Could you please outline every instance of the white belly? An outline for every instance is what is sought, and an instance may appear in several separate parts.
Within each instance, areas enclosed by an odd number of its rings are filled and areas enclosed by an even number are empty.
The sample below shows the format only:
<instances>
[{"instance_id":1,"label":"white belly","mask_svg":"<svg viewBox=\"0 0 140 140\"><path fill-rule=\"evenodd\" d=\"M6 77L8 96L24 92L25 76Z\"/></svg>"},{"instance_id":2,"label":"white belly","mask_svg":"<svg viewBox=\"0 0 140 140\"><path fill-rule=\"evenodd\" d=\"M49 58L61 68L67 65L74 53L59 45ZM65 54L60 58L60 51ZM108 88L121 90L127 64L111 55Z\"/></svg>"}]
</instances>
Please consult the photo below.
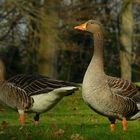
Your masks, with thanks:
<instances>
[{"instance_id":1,"label":"white belly","mask_svg":"<svg viewBox=\"0 0 140 140\"><path fill-rule=\"evenodd\" d=\"M34 100L33 106L31 107L30 111L35 112L39 112L39 113L47 111L50 109L61 100L62 97L58 96L58 95L51 92L49 93L43 94L31 96Z\"/></svg>"}]
</instances>

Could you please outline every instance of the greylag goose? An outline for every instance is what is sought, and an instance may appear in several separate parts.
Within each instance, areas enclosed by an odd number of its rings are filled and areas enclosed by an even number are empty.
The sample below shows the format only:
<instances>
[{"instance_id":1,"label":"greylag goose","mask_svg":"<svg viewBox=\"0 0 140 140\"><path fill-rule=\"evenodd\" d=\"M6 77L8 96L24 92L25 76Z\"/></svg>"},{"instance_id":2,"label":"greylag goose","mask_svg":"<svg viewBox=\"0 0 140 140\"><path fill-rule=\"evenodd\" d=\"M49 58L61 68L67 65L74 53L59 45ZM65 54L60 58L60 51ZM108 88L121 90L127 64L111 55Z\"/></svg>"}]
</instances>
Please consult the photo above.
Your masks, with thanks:
<instances>
[{"instance_id":1,"label":"greylag goose","mask_svg":"<svg viewBox=\"0 0 140 140\"><path fill-rule=\"evenodd\" d=\"M112 131L114 129L115 120L118 119L122 120L123 131L124 130L126 130L126 120L132 120L136 119L140 117L140 88L126 80L124 80L120 78L113 77L106 75L104 71L103 52L104 37L103 33L103 29L102 25L98 22L94 20L90 20L78 26L73 27L78 30L87 31L93 34L94 44L94 53L90 63L86 71L83 81L82 91L82 95L83 99L88 106L96 112L104 116L108 117L111 123L110 126Z\"/></svg>"},{"instance_id":2,"label":"greylag goose","mask_svg":"<svg viewBox=\"0 0 140 140\"><path fill-rule=\"evenodd\" d=\"M0 81L0 102L18 111L20 116L20 120L22 127L24 124L24 112L32 112L36 113L36 116L34 117L35 121L39 121L39 114L45 112L49 110L53 107L65 96L71 95L72 93L78 89L77 85L75 83L60 81L62 80L56 80L43 76L39 75L35 76L31 75L18 75L12 78L7 81Z\"/></svg>"}]
</instances>

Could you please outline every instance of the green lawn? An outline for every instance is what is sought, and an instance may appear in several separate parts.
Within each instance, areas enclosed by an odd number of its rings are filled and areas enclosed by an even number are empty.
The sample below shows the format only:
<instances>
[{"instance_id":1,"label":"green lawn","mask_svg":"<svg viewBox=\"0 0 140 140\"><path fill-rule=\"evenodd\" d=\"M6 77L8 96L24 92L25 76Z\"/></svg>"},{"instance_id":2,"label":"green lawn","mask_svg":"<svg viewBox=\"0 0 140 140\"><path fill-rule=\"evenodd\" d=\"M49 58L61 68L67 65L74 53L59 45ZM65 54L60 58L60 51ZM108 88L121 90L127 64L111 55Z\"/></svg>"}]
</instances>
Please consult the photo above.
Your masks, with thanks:
<instances>
[{"instance_id":1,"label":"green lawn","mask_svg":"<svg viewBox=\"0 0 140 140\"><path fill-rule=\"evenodd\" d=\"M6 110L0 112L0 140L55 140L111 140L139 140L140 138L140 120L139 120L128 122L128 130L129 131L125 132L122 131L121 122L117 121L116 125L116 129L115 132L111 132L109 128L109 123L108 119L101 116L95 113L89 108L86 106L81 97L80 93L77 92L75 95L64 98L57 106L48 112L41 115L40 118L40 122L38 126L34 125L33 122L33 114L26 114L25 117L25 126L22 130L18 129L20 128L20 124L18 118L18 113L13 111L14 110L4 109Z\"/></svg>"}]
</instances>

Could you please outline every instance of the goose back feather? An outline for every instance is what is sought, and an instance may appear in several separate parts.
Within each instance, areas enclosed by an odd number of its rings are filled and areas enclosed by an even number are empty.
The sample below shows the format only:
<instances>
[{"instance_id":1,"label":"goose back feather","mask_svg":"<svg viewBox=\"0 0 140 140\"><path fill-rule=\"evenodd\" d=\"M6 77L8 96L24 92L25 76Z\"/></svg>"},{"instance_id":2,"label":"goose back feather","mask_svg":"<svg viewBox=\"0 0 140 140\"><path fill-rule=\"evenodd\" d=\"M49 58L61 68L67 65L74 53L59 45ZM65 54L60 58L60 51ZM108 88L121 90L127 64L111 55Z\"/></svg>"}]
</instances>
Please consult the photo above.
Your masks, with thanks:
<instances>
[{"instance_id":1,"label":"goose back feather","mask_svg":"<svg viewBox=\"0 0 140 140\"><path fill-rule=\"evenodd\" d=\"M128 97L132 98L137 95L138 95L140 91L140 87L139 87L136 85L126 80L114 77L108 76L107 75L108 83L109 87L110 87L113 92L113 93ZM140 100L139 101L140 103Z\"/></svg>"},{"instance_id":2,"label":"goose back feather","mask_svg":"<svg viewBox=\"0 0 140 140\"><path fill-rule=\"evenodd\" d=\"M29 96L36 95L41 93L41 94L45 93L45 94L50 92L58 88L66 87L71 86L71 87L75 87L71 92L69 91L70 92L66 95L71 95L74 91L78 89L78 85L72 82L70 82L59 80L52 79L46 76L40 75L28 75L21 74L17 75L9 79L8 81L14 84L15 86L20 87L20 88L25 90Z\"/></svg>"},{"instance_id":3,"label":"goose back feather","mask_svg":"<svg viewBox=\"0 0 140 140\"><path fill-rule=\"evenodd\" d=\"M16 109L16 110L21 109L27 110L28 109L32 106L33 102L33 99L27 95L25 91L22 89L18 87L17 87L10 83L5 81L0 81L0 97L1 103L5 104L10 107Z\"/></svg>"}]
</instances>

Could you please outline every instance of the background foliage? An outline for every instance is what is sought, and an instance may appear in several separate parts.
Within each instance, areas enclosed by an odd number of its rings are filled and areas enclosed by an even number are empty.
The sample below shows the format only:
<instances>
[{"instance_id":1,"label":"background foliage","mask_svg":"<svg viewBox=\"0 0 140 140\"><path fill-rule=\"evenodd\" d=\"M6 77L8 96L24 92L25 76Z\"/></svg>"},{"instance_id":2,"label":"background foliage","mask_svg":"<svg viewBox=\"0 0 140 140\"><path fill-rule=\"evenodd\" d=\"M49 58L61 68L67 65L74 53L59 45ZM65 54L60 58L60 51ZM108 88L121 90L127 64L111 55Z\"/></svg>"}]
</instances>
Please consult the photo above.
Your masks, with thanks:
<instances>
[{"instance_id":1,"label":"background foliage","mask_svg":"<svg viewBox=\"0 0 140 140\"><path fill-rule=\"evenodd\" d=\"M105 29L105 69L108 74L116 76L121 76L120 70L122 66L120 64L120 42L119 38L120 34L120 18L122 6L123 1L119 0L111 0L113 1L105 0L59 0L61 1L53 0L42 0L38 1L32 0L2 0L0 3L1 8L0 11L0 53L2 60L6 63L7 77L10 77L18 73L39 73L47 75L55 78L67 80L71 81L82 82L83 76L90 60L92 56L93 50L92 46L93 44L92 38L90 34L86 33L79 32L74 30L73 27L78 24L86 21L90 19L95 19L100 20L103 25ZM134 25L132 48L131 56L132 60L131 64L132 70L132 81L140 81L140 49L139 45L138 45L140 41L139 36L140 16L139 14L140 2L136 0L129 0L132 4L132 11L134 22L133 20ZM128 0L123 0L127 3Z\"/></svg>"}]
</instances>

